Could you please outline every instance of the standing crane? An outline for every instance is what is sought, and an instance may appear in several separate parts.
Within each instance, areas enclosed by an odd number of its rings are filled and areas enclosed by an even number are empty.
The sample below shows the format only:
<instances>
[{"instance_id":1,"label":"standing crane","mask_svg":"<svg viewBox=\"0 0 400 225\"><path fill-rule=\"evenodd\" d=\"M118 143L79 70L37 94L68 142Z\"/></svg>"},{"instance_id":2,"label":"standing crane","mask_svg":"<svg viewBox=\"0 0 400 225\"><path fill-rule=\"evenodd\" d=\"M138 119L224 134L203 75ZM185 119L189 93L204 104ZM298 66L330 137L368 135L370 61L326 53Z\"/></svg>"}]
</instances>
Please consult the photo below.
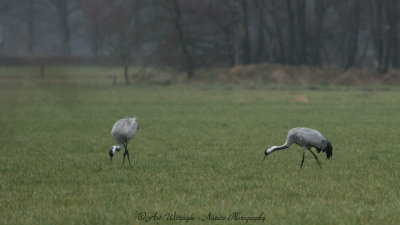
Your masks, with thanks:
<instances>
[{"instance_id":1,"label":"standing crane","mask_svg":"<svg viewBox=\"0 0 400 225\"><path fill-rule=\"evenodd\" d=\"M306 150L309 150L317 161L320 168L322 169L319 161L317 157L311 149L311 147L316 148L318 153L322 152L320 151L326 152L327 159L330 159L332 156L332 152L333 148L329 140L318 131L310 128L301 127L297 127L289 130L287 136L285 144L281 146L273 146L265 150L265 154L263 160L264 161L267 156L273 152L278 150L282 150L287 148L293 143L295 143L303 148L303 154L300 168L302 168L304 161L305 154Z\"/></svg>"},{"instance_id":2,"label":"standing crane","mask_svg":"<svg viewBox=\"0 0 400 225\"><path fill-rule=\"evenodd\" d=\"M121 145L123 145L125 149L125 151L123 155L123 166L124 164L125 159L126 155L128 157L129 165L131 165L128 151L127 146L130 139L135 136L136 133L139 128L138 124L136 120L136 117L131 117L133 118L129 118L121 119L115 122L111 131L111 135L115 140L117 145L113 145L109 151L110 160L110 164L115 152L121 151Z\"/></svg>"}]
</instances>

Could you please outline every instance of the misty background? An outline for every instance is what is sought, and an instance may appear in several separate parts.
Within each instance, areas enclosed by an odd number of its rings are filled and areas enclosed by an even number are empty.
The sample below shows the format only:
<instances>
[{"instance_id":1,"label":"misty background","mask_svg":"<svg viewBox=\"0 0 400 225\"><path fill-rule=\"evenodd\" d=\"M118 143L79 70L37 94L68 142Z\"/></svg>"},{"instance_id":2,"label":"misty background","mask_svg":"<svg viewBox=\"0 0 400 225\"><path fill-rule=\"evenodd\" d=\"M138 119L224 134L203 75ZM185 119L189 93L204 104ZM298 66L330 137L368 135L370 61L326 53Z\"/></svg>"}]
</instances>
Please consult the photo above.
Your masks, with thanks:
<instances>
[{"instance_id":1,"label":"misty background","mask_svg":"<svg viewBox=\"0 0 400 225\"><path fill-rule=\"evenodd\" d=\"M0 0L0 65L39 63L47 60L55 63L92 64L120 63L126 70L126 75L130 65L160 65L178 69L186 74L189 79L194 76L197 69L268 63L298 66L302 65L320 67L333 66L341 68L345 71L353 68L368 67L384 75L390 68L399 68L399 2L395 0L224 0L217 1L207 0L43 0Z\"/></svg>"}]
</instances>

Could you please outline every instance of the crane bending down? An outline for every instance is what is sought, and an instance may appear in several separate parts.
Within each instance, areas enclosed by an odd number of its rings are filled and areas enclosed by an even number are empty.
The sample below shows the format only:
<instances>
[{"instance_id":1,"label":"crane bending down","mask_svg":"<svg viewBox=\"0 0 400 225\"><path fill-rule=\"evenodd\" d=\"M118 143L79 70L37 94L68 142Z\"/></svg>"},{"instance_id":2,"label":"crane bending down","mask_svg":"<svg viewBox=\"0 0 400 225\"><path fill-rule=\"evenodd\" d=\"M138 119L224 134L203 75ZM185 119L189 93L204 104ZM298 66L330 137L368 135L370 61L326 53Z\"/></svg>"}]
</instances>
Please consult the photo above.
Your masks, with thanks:
<instances>
[{"instance_id":1,"label":"crane bending down","mask_svg":"<svg viewBox=\"0 0 400 225\"><path fill-rule=\"evenodd\" d=\"M123 145L125 149L125 151L123 155L123 163L121 164L124 164L125 159L126 155L128 157L129 165L131 165L128 151L127 146L130 139L135 136L136 133L139 128L138 124L136 121L136 117L132 117L134 118L129 118L121 119L116 122L115 123L111 131L111 135L115 140L117 145L112 146L109 152L110 159L110 163L116 151L120 151L121 149L121 145Z\"/></svg>"},{"instance_id":2,"label":"crane bending down","mask_svg":"<svg viewBox=\"0 0 400 225\"><path fill-rule=\"evenodd\" d=\"M306 150L309 150L317 161L321 169L322 169L319 161L317 157L311 149L311 147L316 148L318 153L322 152L320 151L326 152L327 159L330 159L332 156L332 152L333 148L329 140L319 132L310 128L298 127L289 130L285 144L281 146L273 146L265 150L265 154L263 160L265 160L266 156L277 150L282 150L287 148L293 143L295 143L303 148L303 154L300 168L302 168L304 162L304 158Z\"/></svg>"}]
</instances>

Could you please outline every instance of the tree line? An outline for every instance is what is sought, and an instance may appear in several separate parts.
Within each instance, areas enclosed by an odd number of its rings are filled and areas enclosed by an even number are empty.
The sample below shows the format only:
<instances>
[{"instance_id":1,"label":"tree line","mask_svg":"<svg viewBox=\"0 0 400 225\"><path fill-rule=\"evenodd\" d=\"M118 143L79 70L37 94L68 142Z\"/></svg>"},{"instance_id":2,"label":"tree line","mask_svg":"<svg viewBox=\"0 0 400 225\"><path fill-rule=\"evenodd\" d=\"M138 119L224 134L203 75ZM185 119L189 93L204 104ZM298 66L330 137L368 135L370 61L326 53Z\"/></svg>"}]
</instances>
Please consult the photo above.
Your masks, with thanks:
<instances>
[{"instance_id":1,"label":"tree line","mask_svg":"<svg viewBox=\"0 0 400 225\"><path fill-rule=\"evenodd\" d=\"M244 65L267 62L290 65L305 65L314 66L335 65L347 70L354 67L372 65L381 73L386 73L389 68L399 68L399 0L227 0L57 0L3 0L0 4L0 25L2 36L17 37L21 39L20 44L25 46L23 53L31 54L40 51L44 44L39 42L51 31L58 47L53 49L54 54L69 55L74 53L74 49L84 46L88 49L86 53L94 56L116 54L121 58L127 74L129 64L140 59L154 63L177 66L186 72L190 79L194 74L195 68L221 65L226 66ZM10 53L5 41L2 48L2 54ZM71 44L78 38L86 40L77 46ZM10 29L19 23L20 30ZM0 42L6 38L0 36Z\"/></svg>"}]
</instances>

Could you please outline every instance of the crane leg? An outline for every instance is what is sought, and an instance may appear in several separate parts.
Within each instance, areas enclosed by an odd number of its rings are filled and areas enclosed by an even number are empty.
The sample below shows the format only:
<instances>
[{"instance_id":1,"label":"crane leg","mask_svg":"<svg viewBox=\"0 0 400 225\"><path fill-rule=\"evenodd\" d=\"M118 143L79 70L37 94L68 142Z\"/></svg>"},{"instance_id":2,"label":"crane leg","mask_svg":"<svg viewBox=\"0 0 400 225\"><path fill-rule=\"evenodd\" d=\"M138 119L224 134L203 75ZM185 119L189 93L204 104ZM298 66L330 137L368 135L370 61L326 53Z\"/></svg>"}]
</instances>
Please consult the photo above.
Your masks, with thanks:
<instances>
[{"instance_id":1,"label":"crane leg","mask_svg":"<svg viewBox=\"0 0 400 225\"><path fill-rule=\"evenodd\" d=\"M321 170L322 168L319 161L317 157L311 149L307 149L313 154L314 157L317 161L320 168Z\"/></svg>"},{"instance_id":2,"label":"crane leg","mask_svg":"<svg viewBox=\"0 0 400 225\"><path fill-rule=\"evenodd\" d=\"M305 155L305 151L307 150L303 149L303 154L300 168L302 168L304 161Z\"/></svg>"},{"instance_id":3,"label":"crane leg","mask_svg":"<svg viewBox=\"0 0 400 225\"><path fill-rule=\"evenodd\" d=\"M128 156L128 160L130 167L131 165L129 155L129 153L127 147L127 143L123 143L125 150L124 154L123 155L123 164L124 166L125 157Z\"/></svg>"}]
</instances>

